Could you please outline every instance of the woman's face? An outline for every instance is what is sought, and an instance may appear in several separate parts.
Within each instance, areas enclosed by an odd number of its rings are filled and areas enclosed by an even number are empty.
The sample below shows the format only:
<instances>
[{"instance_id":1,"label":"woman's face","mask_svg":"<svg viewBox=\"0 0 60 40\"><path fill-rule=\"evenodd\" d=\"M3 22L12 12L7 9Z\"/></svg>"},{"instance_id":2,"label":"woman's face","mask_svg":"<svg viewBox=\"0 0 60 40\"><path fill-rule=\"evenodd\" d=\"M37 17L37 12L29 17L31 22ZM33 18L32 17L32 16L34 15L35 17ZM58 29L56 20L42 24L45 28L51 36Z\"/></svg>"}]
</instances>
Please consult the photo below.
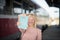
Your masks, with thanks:
<instances>
[{"instance_id":1,"label":"woman's face","mask_svg":"<svg viewBox=\"0 0 60 40\"><path fill-rule=\"evenodd\" d=\"M33 25L35 22L34 17L29 17L28 21L28 25Z\"/></svg>"}]
</instances>

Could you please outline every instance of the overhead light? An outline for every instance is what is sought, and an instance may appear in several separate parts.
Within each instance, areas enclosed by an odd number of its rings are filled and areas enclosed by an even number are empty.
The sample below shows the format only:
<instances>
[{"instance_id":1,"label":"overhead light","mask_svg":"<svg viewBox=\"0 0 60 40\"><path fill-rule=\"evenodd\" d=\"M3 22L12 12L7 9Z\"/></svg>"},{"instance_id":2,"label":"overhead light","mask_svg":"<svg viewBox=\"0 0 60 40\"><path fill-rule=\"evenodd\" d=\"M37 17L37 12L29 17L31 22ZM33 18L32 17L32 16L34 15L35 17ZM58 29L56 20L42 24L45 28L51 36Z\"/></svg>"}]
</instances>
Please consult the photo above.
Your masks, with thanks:
<instances>
[{"instance_id":1,"label":"overhead light","mask_svg":"<svg viewBox=\"0 0 60 40\"><path fill-rule=\"evenodd\" d=\"M30 0L35 3L41 7L45 9L47 9L49 6L45 0Z\"/></svg>"},{"instance_id":2,"label":"overhead light","mask_svg":"<svg viewBox=\"0 0 60 40\"><path fill-rule=\"evenodd\" d=\"M21 13L21 8L14 8L14 13Z\"/></svg>"}]
</instances>

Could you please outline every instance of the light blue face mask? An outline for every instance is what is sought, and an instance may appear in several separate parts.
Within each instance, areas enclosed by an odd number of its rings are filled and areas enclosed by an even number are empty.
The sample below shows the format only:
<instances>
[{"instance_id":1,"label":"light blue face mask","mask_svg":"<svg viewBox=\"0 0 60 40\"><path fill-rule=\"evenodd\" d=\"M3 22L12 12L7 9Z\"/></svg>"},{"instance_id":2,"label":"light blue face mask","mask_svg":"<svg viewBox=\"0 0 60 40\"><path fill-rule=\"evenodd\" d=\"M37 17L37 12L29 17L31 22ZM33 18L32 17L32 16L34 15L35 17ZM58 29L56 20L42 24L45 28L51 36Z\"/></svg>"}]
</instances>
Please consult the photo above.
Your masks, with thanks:
<instances>
[{"instance_id":1,"label":"light blue face mask","mask_svg":"<svg viewBox=\"0 0 60 40\"><path fill-rule=\"evenodd\" d=\"M18 28L25 29L27 29L28 25L28 16L20 16L19 23L20 21L20 25L18 25Z\"/></svg>"}]
</instances>

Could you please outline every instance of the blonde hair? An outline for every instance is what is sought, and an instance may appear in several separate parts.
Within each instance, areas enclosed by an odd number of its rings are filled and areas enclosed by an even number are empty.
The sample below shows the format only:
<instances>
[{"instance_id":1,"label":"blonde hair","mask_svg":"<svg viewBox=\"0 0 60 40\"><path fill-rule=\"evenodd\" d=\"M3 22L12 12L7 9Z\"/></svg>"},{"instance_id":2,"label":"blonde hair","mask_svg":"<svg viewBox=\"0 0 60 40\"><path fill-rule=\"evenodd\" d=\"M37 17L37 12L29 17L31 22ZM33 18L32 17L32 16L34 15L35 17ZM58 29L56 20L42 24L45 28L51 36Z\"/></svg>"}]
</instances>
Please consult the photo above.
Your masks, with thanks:
<instances>
[{"instance_id":1,"label":"blonde hair","mask_svg":"<svg viewBox=\"0 0 60 40\"><path fill-rule=\"evenodd\" d=\"M37 19L36 15L32 14L27 14L27 16L33 17L35 22L34 23L33 27L36 28L36 23Z\"/></svg>"}]
</instances>

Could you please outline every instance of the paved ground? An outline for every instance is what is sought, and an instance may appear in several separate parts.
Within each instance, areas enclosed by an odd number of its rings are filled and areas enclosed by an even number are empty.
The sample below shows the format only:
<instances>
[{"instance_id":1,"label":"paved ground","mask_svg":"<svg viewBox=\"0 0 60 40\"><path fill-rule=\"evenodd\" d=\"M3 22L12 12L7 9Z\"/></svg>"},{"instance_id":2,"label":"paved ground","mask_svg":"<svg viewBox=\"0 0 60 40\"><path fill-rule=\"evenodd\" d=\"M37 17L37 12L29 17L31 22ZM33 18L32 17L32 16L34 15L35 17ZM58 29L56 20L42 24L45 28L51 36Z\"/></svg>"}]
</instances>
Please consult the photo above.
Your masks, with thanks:
<instances>
[{"instance_id":1,"label":"paved ground","mask_svg":"<svg viewBox=\"0 0 60 40\"><path fill-rule=\"evenodd\" d=\"M51 27L46 29L43 33L43 40L60 40L60 27L54 26Z\"/></svg>"}]
</instances>

